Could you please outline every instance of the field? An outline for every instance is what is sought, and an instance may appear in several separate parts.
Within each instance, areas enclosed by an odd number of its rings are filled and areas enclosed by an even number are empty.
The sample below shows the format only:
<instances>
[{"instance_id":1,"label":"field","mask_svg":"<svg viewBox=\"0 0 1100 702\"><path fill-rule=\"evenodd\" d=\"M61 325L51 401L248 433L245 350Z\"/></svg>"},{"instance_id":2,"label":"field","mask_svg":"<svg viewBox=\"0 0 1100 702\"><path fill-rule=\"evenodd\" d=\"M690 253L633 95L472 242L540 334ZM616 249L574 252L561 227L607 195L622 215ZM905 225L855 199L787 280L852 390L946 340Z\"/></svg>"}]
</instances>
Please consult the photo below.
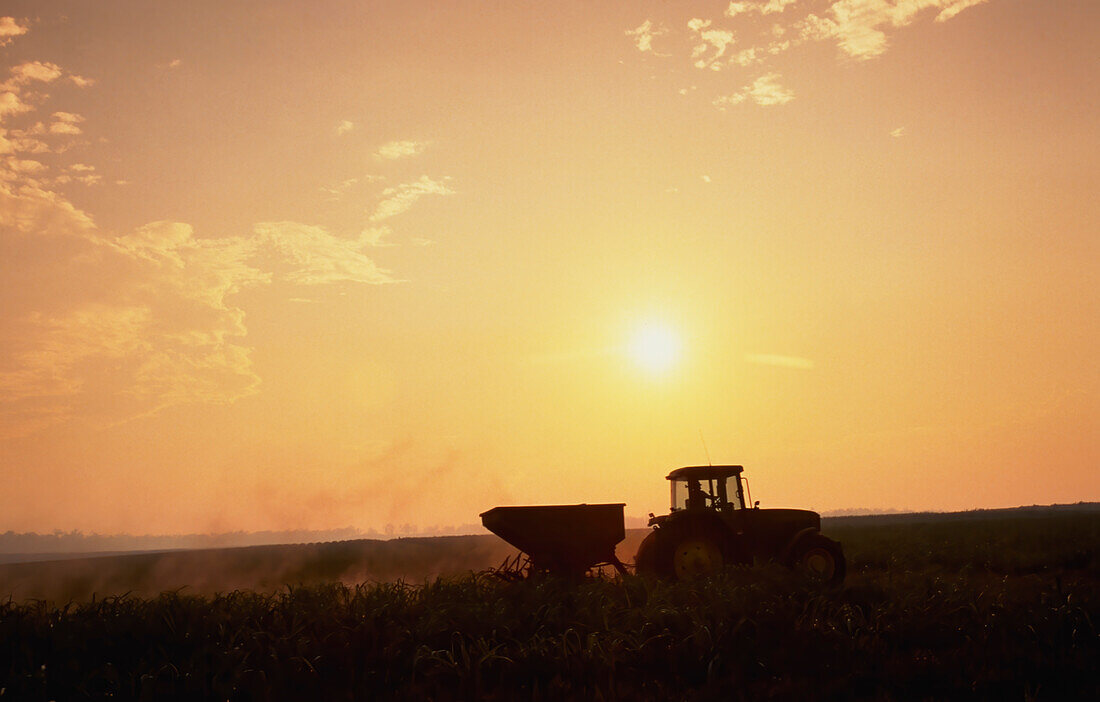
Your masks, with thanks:
<instances>
[{"instance_id":1,"label":"field","mask_svg":"<svg viewBox=\"0 0 1100 702\"><path fill-rule=\"evenodd\" d=\"M0 610L0 694L3 699L404 699L960 699L1027 700L1100 699L1100 510L1081 507L826 520L823 530L843 543L851 567L844 588L826 593L814 590L776 566L731 571L721 578L690 585L653 582L641 578L512 582L467 573L413 582L325 583L348 574L349 555L323 557L324 545L313 545L314 557L295 560L296 576L307 576L310 563L329 563L329 571L272 592L235 591L216 595L190 594L187 589L146 598L130 595L68 603L9 600ZM453 566L496 557L486 536L433 541L450 547ZM328 547L361 554L366 545ZM15 565L0 568L4 585ZM436 550L420 544L420 555Z\"/></svg>"}]
</instances>

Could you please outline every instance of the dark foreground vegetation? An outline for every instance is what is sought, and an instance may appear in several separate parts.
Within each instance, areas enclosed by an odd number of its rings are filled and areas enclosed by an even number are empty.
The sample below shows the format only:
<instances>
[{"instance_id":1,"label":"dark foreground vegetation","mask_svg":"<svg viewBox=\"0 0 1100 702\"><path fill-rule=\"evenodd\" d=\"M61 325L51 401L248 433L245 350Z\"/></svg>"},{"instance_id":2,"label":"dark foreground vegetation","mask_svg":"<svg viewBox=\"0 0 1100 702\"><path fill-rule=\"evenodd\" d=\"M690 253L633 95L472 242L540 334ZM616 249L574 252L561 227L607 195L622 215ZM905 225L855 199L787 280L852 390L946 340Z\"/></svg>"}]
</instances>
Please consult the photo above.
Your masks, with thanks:
<instances>
[{"instance_id":1,"label":"dark foreground vegetation","mask_svg":"<svg viewBox=\"0 0 1100 702\"><path fill-rule=\"evenodd\" d=\"M210 598L168 593L153 599L122 597L60 607L36 602L0 604L0 699L327 699L890 699L1100 700L1100 512L1047 510L987 516L832 520L826 531L843 541L851 573L843 589L817 592L778 567L735 571L706 583L670 585L631 577L621 580L503 582L485 575L440 580L425 584L325 585L286 589L274 595L238 591Z\"/></svg>"}]
</instances>

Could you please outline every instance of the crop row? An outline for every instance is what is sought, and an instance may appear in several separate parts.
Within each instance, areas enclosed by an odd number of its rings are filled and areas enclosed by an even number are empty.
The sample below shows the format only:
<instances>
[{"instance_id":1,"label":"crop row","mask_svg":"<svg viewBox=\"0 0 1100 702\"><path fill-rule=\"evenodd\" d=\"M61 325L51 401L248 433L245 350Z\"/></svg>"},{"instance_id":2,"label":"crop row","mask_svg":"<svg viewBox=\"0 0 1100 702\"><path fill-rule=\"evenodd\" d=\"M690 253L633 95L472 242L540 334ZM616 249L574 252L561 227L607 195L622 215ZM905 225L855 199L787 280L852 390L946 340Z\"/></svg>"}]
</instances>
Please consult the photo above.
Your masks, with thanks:
<instances>
[{"instance_id":1,"label":"crop row","mask_svg":"<svg viewBox=\"0 0 1100 702\"><path fill-rule=\"evenodd\" d=\"M571 583L551 580L504 584L476 576L415 586L401 584L299 588L270 595L236 592L208 599L168 593L151 600L123 597L58 608L42 603L0 605L0 659L10 662L0 673L0 687L13 699L300 699L432 698L436 699L679 698L808 699L845 698L1096 699L1100 691L1093 667L1100 653L1097 627L1100 605L1094 581L1071 572L1049 580L1036 575L1013 578L944 572L862 573L841 591L822 593L805 588L782 570L732 571L727 577L691 585L668 585L639 578Z\"/></svg>"}]
</instances>

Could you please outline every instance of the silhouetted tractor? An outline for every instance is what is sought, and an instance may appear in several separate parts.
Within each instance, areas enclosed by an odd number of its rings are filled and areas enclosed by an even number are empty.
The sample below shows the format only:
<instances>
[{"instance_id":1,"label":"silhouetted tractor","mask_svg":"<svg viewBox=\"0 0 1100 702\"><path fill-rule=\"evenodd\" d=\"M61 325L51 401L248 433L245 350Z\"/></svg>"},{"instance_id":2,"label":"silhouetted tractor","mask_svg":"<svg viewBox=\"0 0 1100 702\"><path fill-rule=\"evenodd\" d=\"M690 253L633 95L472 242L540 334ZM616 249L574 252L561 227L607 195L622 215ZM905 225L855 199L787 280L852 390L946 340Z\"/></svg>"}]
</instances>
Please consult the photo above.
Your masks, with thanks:
<instances>
[{"instance_id":1,"label":"silhouetted tractor","mask_svg":"<svg viewBox=\"0 0 1100 702\"><path fill-rule=\"evenodd\" d=\"M650 516L651 531L640 545L635 561L636 572L674 579L686 580L716 574L725 567L770 562L780 562L823 584L838 585L845 577L846 563L839 544L820 533L820 516L813 511L789 509L759 509L758 502L749 508L745 500L746 486L741 466L691 466L670 472L672 504L669 515ZM624 538L623 503L497 507L481 514L484 526L527 555L526 560L516 559L503 569L517 576L541 571L567 576L581 576L586 570L609 564L625 572L613 549Z\"/></svg>"},{"instance_id":2,"label":"silhouetted tractor","mask_svg":"<svg viewBox=\"0 0 1100 702\"><path fill-rule=\"evenodd\" d=\"M667 515L650 517L649 523L654 529L641 543L635 561L637 572L678 579L689 579L716 573L729 565L748 565L773 561L789 566L824 584L837 585L845 578L846 564L840 544L820 534L820 516L814 511L791 509L760 509L758 502L750 508L745 500L746 486L742 466L690 466L672 471L667 477L671 484L671 512Z\"/></svg>"}]
</instances>

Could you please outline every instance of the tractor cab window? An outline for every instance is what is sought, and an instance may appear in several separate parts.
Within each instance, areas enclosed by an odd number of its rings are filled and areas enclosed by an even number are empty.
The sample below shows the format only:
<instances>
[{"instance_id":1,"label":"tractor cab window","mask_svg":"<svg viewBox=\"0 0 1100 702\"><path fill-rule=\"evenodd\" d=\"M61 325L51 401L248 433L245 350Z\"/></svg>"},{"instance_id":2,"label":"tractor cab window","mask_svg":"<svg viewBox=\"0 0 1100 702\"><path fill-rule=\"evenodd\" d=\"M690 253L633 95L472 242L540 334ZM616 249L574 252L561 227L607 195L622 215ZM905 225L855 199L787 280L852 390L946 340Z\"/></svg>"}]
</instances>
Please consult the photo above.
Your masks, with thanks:
<instances>
[{"instance_id":1,"label":"tractor cab window","mask_svg":"<svg viewBox=\"0 0 1100 702\"><path fill-rule=\"evenodd\" d=\"M689 498L690 494L699 488L699 481L695 480L671 480L671 508L673 511L687 509L689 505ZM694 490L692 485L690 484L694 484Z\"/></svg>"},{"instance_id":2,"label":"tractor cab window","mask_svg":"<svg viewBox=\"0 0 1100 702\"><path fill-rule=\"evenodd\" d=\"M671 480L671 510L712 508L713 509L738 509L742 508L736 487L732 490L732 494L727 493L727 479L723 477L708 479L679 479Z\"/></svg>"}]
</instances>

